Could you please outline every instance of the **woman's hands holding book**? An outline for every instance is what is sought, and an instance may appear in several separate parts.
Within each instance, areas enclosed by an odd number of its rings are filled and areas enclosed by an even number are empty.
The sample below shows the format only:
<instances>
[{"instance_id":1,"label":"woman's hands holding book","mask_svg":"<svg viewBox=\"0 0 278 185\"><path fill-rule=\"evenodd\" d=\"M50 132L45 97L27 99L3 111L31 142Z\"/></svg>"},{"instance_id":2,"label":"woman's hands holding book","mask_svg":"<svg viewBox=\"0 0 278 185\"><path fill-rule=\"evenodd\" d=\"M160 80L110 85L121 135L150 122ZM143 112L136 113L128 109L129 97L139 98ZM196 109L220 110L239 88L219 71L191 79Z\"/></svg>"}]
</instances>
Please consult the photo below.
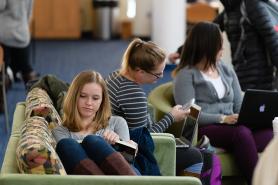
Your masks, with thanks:
<instances>
[{"instance_id":1,"label":"woman's hands holding book","mask_svg":"<svg viewBox=\"0 0 278 185\"><path fill-rule=\"evenodd\" d=\"M114 132L115 131L109 130L105 130L103 134L103 138L110 144L115 144L119 139L119 135Z\"/></svg>"}]
</instances>

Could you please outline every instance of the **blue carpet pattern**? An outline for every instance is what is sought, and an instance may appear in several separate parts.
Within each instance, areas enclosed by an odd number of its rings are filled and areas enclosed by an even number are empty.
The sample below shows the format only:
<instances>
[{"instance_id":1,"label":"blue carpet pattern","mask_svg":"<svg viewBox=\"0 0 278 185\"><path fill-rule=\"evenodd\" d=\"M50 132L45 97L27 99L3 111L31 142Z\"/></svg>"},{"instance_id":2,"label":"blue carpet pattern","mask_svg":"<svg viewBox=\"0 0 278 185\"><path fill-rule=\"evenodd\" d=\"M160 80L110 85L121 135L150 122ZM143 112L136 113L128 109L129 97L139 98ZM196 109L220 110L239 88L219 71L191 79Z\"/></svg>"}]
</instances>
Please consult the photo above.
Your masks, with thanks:
<instances>
[{"instance_id":1,"label":"blue carpet pattern","mask_svg":"<svg viewBox=\"0 0 278 185\"><path fill-rule=\"evenodd\" d=\"M74 76L83 70L93 69L101 73L105 77L111 72L119 68L121 63L122 56L129 42L120 40L104 41L81 40L75 41L66 41L60 40L58 41L32 41L31 53L32 59L32 65L36 71L40 73L42 77L47 74L52 74L67 82L71 82ZM11 128L13 114L17 102L24 101L26 96L25 88L22 82L18 82L13 84L12 88L8 92L8 104L10 128ZM6 133L4 115L2 112L0 115L0 166L2 166L3 157L6 149L7 142L9 137L9 133ZM170 65L165 68L164 77L154 84L144 85L143 88L147 95L155 86L156 86L171 80L170 73L174 66Z\"/></svg>"}]
</instances>

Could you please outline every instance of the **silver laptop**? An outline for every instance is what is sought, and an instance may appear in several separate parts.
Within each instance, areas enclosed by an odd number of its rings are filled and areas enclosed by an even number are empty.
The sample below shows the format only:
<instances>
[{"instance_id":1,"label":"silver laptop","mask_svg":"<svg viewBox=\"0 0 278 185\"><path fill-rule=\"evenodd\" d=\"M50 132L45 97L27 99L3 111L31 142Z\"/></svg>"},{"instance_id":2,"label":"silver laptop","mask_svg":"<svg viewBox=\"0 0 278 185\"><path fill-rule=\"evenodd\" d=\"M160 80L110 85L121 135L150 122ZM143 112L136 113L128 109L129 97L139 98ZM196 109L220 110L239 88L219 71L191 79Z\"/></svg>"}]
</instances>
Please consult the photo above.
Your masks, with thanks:
<instances>
[{"instance_id":1,"label":"silver laptop","mask_svg":"<svg viewBox=\"0 0 278 185\"><path fill-rule=\"evenodd\" d=\"M179 138L176 138L176 147L179 148L186 148L191 146L194 138L197 133L198 124L198 120L201 109L201 107L195 104L193 104L190 108L190 114L185 120L183 124L181 135Z\"/></svg>"}]
</instances>

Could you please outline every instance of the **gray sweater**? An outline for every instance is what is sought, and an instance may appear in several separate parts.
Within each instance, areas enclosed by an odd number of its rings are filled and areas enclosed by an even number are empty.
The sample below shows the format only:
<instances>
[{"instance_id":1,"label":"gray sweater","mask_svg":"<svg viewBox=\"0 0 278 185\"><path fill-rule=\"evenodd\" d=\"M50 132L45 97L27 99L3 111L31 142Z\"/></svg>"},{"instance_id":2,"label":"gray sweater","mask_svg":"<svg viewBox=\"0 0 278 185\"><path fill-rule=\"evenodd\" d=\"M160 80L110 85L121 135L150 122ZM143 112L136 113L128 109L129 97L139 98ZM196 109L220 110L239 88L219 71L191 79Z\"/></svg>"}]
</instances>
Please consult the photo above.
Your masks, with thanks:
<instances>
[{"instance_id":1,"label":"gray sweater","mask_svg":"<svg viewBox=\"0 0 278 185\"><path fill-rule=\"evenodd\" d=\"M236 113L239 113L242 101L242 97L241 90L238 79L233 69L229 67L222 62L217 65L217 69L224 84L225 88L225 94L223 98L219 99L216 91L213 85L209 82L204 79L200 71L196 67L190 68L186 67L179 71L174 81L174 99L177 104L184 104L190 100L190 99L195 98L195 103L201 106L202 110L199 119L199 124L202 125L208 124L219 123L221 119L221 115L228 115Z\"/></svg>"},{"instance_id":2,"label":"gray sweater","mask_svg":"<svg viewBox=\"0 0 278 185\"><path fill-rule=\"evenodd\" d=\"M125 141L131 140L130 139L128 127L126 121L122 117L116 116L112 116L109 121L109 124L107 128L103 129L100 130L96 132L96 135L102 136L105 130L111 130L118 134L120 138L121 139ZM67 128L63 126L58 126L52 130L52 133L57 143L62 139L65 138L72 138L76 140L82 140L88 135L84 135L78 134L74 132L69 131L68 128Z\"/></svg>"},{"instance_id":3,"label":"gray sweater","mask_svg":"<svg viewBox=\"0 0 278 185\"><path fill-rule=\"evenodd\" d=\"M32 10L33 0L0 0L0 43L1 43L7 46L16 47L24 47L28 45L30 41L30 37L29 24L32 12Z\"/></svg>"}]
</instances>

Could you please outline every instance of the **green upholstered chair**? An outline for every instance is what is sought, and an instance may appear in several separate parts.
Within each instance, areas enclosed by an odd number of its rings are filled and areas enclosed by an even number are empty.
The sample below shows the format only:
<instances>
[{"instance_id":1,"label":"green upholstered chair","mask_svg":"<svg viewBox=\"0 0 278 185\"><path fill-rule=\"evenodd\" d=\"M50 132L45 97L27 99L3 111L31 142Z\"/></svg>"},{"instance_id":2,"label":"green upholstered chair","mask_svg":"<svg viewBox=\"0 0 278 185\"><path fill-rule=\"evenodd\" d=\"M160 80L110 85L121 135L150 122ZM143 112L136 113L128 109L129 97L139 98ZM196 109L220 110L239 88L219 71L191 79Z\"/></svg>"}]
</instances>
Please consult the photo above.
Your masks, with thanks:
<instances>
[{"instance_id":1,"label":"green upholstered chair","mask_svg":"<svg viewBox=\"0 0 278 185\"><path fill-rule=\"evenodd\" d=\"M163 115L171 110L171 109L175 104L174 98L173 95L173 86L172 82L169 82L158 86L151 91L148 97L148 102L152 105L153 109L153 115L155 120L160 120L163 116ZM216 149L218 157L219 156L220 157L222 170L223 184L227 185L230 184L235 184L239 185L244 183L243 177L241 177L241 174L237 166L234 158L232 154L228 153L225 151L220 149ZM174 123L168 128L167 132L171 133L176 136L180 134L180 128L179 123Z\"/></svg>"}]
</instances>

